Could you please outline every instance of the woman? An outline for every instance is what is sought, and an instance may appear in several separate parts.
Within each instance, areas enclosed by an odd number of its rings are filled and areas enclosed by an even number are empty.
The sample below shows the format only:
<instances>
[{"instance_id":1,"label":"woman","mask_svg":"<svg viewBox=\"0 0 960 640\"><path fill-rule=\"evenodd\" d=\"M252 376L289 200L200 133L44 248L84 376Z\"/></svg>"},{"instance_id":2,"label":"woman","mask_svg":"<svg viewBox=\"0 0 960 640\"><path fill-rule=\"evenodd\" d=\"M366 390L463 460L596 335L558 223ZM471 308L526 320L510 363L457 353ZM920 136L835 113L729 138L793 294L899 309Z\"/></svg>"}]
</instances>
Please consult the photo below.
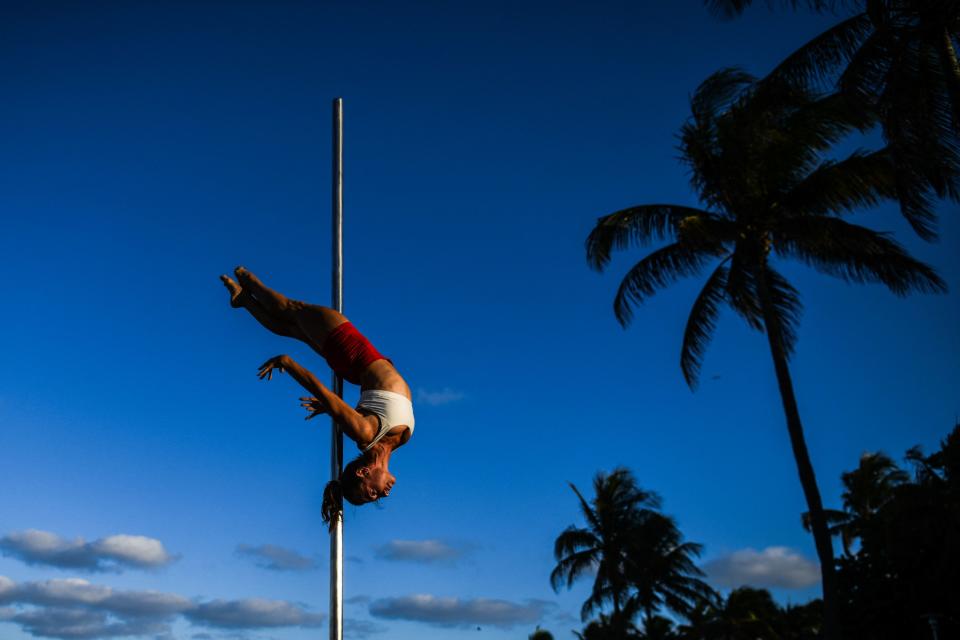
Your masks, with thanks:
<instances>
[{"instance_id":1,"label":"woman","mask_svg":"<svg viewBox=\"0 0 960 640\"><path fill-rule=\"evenodd\" d=\"M345 380L361 387L360 400L355 410L324 385L310 372L285 354L272 358L259 367L259 378L270 380L274 371L287 372L313 396L301 398L303 406L310 412L307 420L327 412L348 437L355 441L362 454L345 466L339 481L333 480L325 487L322 510L323 522L330 522L338 512L342 497L356 506L388 496L396 480L387 467L392 453L408 441L415 428L410 389L391 362L379 353L342 314L332 309L289 299L264 285L256 276L241 266L235 269L236 281L225 275L220 278L231 294L231 306L244 308L271 332L303 341L326 359L331 368Z\"/></svg>"}]
</instances>

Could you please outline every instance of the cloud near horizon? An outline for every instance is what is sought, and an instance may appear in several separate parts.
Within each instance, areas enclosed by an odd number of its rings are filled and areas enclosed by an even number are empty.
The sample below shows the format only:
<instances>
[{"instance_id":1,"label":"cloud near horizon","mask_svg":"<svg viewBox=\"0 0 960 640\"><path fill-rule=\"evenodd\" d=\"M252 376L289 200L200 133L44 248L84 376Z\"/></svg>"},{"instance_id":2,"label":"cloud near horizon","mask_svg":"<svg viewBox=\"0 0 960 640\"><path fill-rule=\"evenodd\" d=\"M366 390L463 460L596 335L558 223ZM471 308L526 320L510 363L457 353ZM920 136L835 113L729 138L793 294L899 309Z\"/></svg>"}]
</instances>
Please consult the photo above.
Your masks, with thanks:
<instances>
[{"instance_id":1,"label":"cloud near horizon","mask_svg":"<svg viewBox=\"0 0 960 640\"><path fill-rule=\"evenodd\" d=\"M15 558L29 565L41 565L64 569L82 570L92 572L119 572L126 568L141 569L156 569L172 563L176 558L167 552L161 541L144 536L121 534L114 535L88 542L81 538L68 540L50 532L31 529L12 533L0 537L0 554Z\"/></svg>"},{"instance_id":2,"label":"cloud near horizon","mask_svg":"<svg viewBox=\"0 0 960 640\"><path fill-rule=\"evenodd\" d=\"M374 618L414 621L442 627L493 626L506 629L519 625L530 625L540 621L549 605L545 601L529 600L522 604L495 599L463 599L448 597L439 597L427 594L417 594L395 598L387 598L375 600L370 604L369 611Z\"/></svg>"},{"instance_id":3,"label":"cloud near horizon","mask_svg":"<svg viewBox=\"0 0 960 640\"><path fill-rule=\"evenodd\" d=\"M318 565L316 560L302 555L296 551L270 544L266 544L255 546L240 544L235 551L238 556L252 559L256 565L262 568L275 571L307 571L316 569Z\"/></svg>"},{"instance_id":4,"label":"cloud near horizon","mask_svg":"<svg viewBox=\"0 0 960 640\"><path fill-rule=\"evenodd\" d=\"M255 598L235 600L214 600L202 602L176 594L153 591L118 590L76 578L17 583L5 576L0 576L0 621L16 624L29 635L66 640L91 640L114 637L169 634L172 622L180 616L196 626L233 631L291 627L316 627L323 623L326 616L309 612L300 605L285 601Z\"/></svg>"},{"instance_id":5,"label":"cloud near horizon","mask_svg":"<svg viewBox=\"0 0 960 640\"><path fill-rule=\"evenodd\" d=\"M743 549L705 563L703 567L710 580L721 586L733 588L748 585L753 587L772 588L801 589L815 585L820 581L819 565L787 547L779 546L772 546L759 551L751 548Z\"/></svg>"},{"instance_id":6,"label":"cloud near horizon","mask_svg":"<svg viewBox=\"0 0 960 640\"><path fill-rule=\"evenodd\" d=\"M432 406L439 406L448 404L462 400L465 396L464 393L446 387L438 391L430 391L422 388L418 389L417 396L417 402Z\"/></svg>"},{"instance_id":7,"label":"cloud near horizon","mask_svg":"<svg viewBox=\"0 0 960 640\"><path fill-rule=\"evenodd\" d=\"M427 564L432 563L453 563L465 554L466 550L461 547L456 547L439 540L393 540L375 549L375 558L390 561L403 561Z\"/></svg>"}]
</instances>

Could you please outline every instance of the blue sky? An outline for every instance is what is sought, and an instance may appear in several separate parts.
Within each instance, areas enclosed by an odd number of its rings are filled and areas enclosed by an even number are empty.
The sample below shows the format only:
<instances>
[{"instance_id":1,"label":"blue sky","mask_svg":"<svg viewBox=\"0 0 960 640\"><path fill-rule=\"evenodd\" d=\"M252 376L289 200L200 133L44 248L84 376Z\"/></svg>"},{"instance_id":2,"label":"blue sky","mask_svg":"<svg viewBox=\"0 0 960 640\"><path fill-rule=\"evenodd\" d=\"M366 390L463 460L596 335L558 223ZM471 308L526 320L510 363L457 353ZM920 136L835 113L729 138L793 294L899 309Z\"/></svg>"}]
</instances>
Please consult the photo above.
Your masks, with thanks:
<instances>
[{"instance_id":1,"label":"blue sky","mask_svg":"<svg viewBox=\"0 0 960 640\"><path fill-rule=\"evenodd\" d=\"M691 91L712 71L735 64L759 75L835 18L755 9L736 22L718 22L695 0L674 3L476 2L8 2L0 22L0 264L4 279L0 392L0 599L16 591L19 604L0 605L0 636L19 640L72 623L148 637L299 640L325 633L328 542L318 512L330 454L327 422L303 422L292 380L257 381L257 364L287 352L326 379L325 365L303 346L272 336L229 307L217 276L242 263L288 295L322 303L329 301L329 100L343 95L346 113L346 312L407 377L416 399L417 432L391 463L399 482L383 507L347 508L345 593L349 638L524 638L538 623L565 639L573 628L588 584L556 594L549 588L553 539L579 519L568 481L586 489L595 471L628 465L644 487L658 492L688 538L703 543L718 586L744 566L772 572L764 581L782 601L803 602L818 592L809 578L815 550L798 523L803 506L765 340L727 313L708 354L700 391L689 392L677 366L682 327L699 283L685 282L651 300L625 332L615 322L610 305L621 275L641 253L620 254L602 276L587 269L582 243L598 216L635 203L695 203L675 147ZM943 274L953 292L900 300L878 286L855 287L785 264L806 305L793 372L814 465L827 506L839 507L839 475L868 450L897 456L914 443L932 449L960 413L958 211L944 203L939 244L919 243L890 207L863 213L856 221L891 232Z\"/></svg>"}]
</instances>

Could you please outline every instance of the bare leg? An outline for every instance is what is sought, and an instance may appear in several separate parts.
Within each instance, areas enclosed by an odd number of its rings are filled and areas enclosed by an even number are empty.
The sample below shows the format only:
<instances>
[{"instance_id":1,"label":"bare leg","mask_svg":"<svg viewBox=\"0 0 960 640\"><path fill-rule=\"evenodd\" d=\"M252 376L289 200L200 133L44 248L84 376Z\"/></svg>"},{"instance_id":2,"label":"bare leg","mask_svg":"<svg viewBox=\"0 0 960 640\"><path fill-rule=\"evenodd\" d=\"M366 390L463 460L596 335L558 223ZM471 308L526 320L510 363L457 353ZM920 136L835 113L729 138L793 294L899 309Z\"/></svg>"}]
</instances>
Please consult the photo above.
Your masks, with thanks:
<instances>
[{"instance_id":1,"label":"bare leg","mask_svg":"<svg viewBox=\"0 0 960 640\"><path fill-rule=\"evenodd\" d=\"M244 308L263 326L275 334L300 340L309 343L307 338L295 323L290 322L281 317L271 315L244 289L237 283L225 275L221 275L221 280L231 294L231 306L237 308Z\"/></svg>"},{"instance_id":2,"label":"bare leg","mask_svg":"<svg viewBox=\"0 0 960 640\"><path fill-rule=\"evenodd\" d=\"M235 273L243 288L259 305L264 311L275 319L291 325L301 333L301 339L319 353L330 331L348 320L345 316L333 309L290 299L264 285L255 275L242 267L237 267Z\"/></svg>"}]
</instances>

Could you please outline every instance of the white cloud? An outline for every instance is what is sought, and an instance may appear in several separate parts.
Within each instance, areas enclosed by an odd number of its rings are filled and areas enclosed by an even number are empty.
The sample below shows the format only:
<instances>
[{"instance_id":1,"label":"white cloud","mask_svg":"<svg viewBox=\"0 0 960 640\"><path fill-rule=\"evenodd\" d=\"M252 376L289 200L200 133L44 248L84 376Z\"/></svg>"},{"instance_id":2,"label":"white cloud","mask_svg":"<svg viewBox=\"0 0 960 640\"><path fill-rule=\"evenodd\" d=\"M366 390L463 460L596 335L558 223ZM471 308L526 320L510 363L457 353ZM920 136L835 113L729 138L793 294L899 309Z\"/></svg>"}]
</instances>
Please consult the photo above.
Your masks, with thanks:
<instances>
[{"instance_id":1,"label":"white cloud","mask_svg":"<svg viewBox=\"0 0 960 640\"><path fill-rule=\"evenodd\" d=\"M81 607L100 610L119 615L146 616L167 616L191 609L195 605L188 599L179 595L150 591L137 591L115 590L107 586L93 584L83 579L71 578L22 583L18 585L0 575L0 584L7 580L13 587L0 592L0 602L40 606L65 607Z\"/></svg>"},{"instance_id":2,"label":"white cloud","mask_svg":"<svg viewBox=\"0 0 960 640\"><path fill-rule=\"evenodd\" d=\"M324 619L324 615L308 613L303 608L285 601L252 598L232 601L216 600L201 604L186 614L187 618L195 623L211 627L255 629L259 628L296 626L311 627L322 625Z\"/></svg>"},{"instance_id":3,"label":"white cloud","mask_svg":"<svg viewBox=\"0 0 960 640\"><path fill-rule=\"evenodd\" d=\"M790 548L779 546L772 546L759 551L751 548L743 549L726 556L707 562L703 567L711 580L721 586L734 588L745 585L756 587L799 589L817 584L820 580L819 565L809 560Z\"/></svg>"},{"instance_id":4,"label":"white cloud","mask_svg":"<svg viewBox=\"0 0 960 640\"><path fill-rule=\"evenodd\" d=\"M453 562L464 554L464 550L435 539L433 540L393 540L375 550L376 558L392 561L407 561L420 563Z\"/></svg>"},{"instance_id":5,"label":"white cloud","mask_svg":"<svg viewBox=\"0 0 960 640\"><path fill-rule=\"evenodd\" d=\"M127 535L121 534L108 537L91 543L92 549L106 558L112 559L120 563L142 567L155 567L164 565L170 562L171 558L159 540L143 536Z\"/></svg>"},{"instance_id":6,"label":"white cloud","mask_svg":"<svg viewBox=\"0 0 960 640\"><path fill-rule=\"evenodd\" d=\"M251 558L257 566L265 569L277 571L305 571L318 568L316 560L302 555L295 551L274 545L268 544L253 546L242 544L236 548L236 553L241 556Z\"/></svg>"},{"instance_id":7,"label":"white cloud","mask_svg":"<svg viewBox=\"0 0 960 640\"><path fill-rule=\"evenodd\" d=\"M81 538L68 540L50 532L32 529L8 534L0 538L0 553L20 560L30 565L44 565L59 568L83 570L93 572L118 571L124 568L135 568L144 569L160 567L168 564L174 560L159 540L142 536L119 534L89 542Z\"/></svg>"},{"instance_id":8,"label":"white cloud","mask_svg":"<svg viewBox=\"0 0 960 640\"><path fill-rule=\"evenodd\" d=\"M466 599L438 597L426 594L420 594L394 598L379 599L370 604L370 615L378 618L416 621L443 627L485 625L508 628L518 625L529 625L540 621L547 606L546 602L531 600L523 604L519 604L497 599Z\"/></svg>"},{"instance_id":9,"label":"white cloud","mask_svg":"<svg viewBox=\"0 0 960 640\"><path fill-rule=\"evenodd\" d=\"M149 635L160 636L170 633L170 624L179 615L193 623L205 627L240 630L287 627L313 627L322 623L324 616L308 612L302 606L285 601L259 599L196 601L177 594L152 591L117 590L76 578L18 583L0 575L0 620L17 624L28 634L65 640Z\"/></svg>"},{"instance_id":10,"label":"white cloud","mask_svg":"<svg viewBox=\"0 0 960 640\"><path fill-rule=\"evenodd\" d=\"M464 393L445 387L444 389L436 391L430 391L422 388L418 389L417 398L417 402L426 404L432 406L438 406L452 403L461 400L465 397Z\"/></svg>"},{"instance_id":11,"label":"white cloud","mask_svg":"<svg viewBox=\"0 0 960 640\"><path fill-rule=\"evenodd\" d=\"M58 638L66 640L98 640L115 637L155 635L162 635L170 632L169 625L157 620L124 620L112 619L106 613L79 609L41 608L17 613L9 621L19 624L24 631L36 637Z\"/></svg>"}]
</instances>

